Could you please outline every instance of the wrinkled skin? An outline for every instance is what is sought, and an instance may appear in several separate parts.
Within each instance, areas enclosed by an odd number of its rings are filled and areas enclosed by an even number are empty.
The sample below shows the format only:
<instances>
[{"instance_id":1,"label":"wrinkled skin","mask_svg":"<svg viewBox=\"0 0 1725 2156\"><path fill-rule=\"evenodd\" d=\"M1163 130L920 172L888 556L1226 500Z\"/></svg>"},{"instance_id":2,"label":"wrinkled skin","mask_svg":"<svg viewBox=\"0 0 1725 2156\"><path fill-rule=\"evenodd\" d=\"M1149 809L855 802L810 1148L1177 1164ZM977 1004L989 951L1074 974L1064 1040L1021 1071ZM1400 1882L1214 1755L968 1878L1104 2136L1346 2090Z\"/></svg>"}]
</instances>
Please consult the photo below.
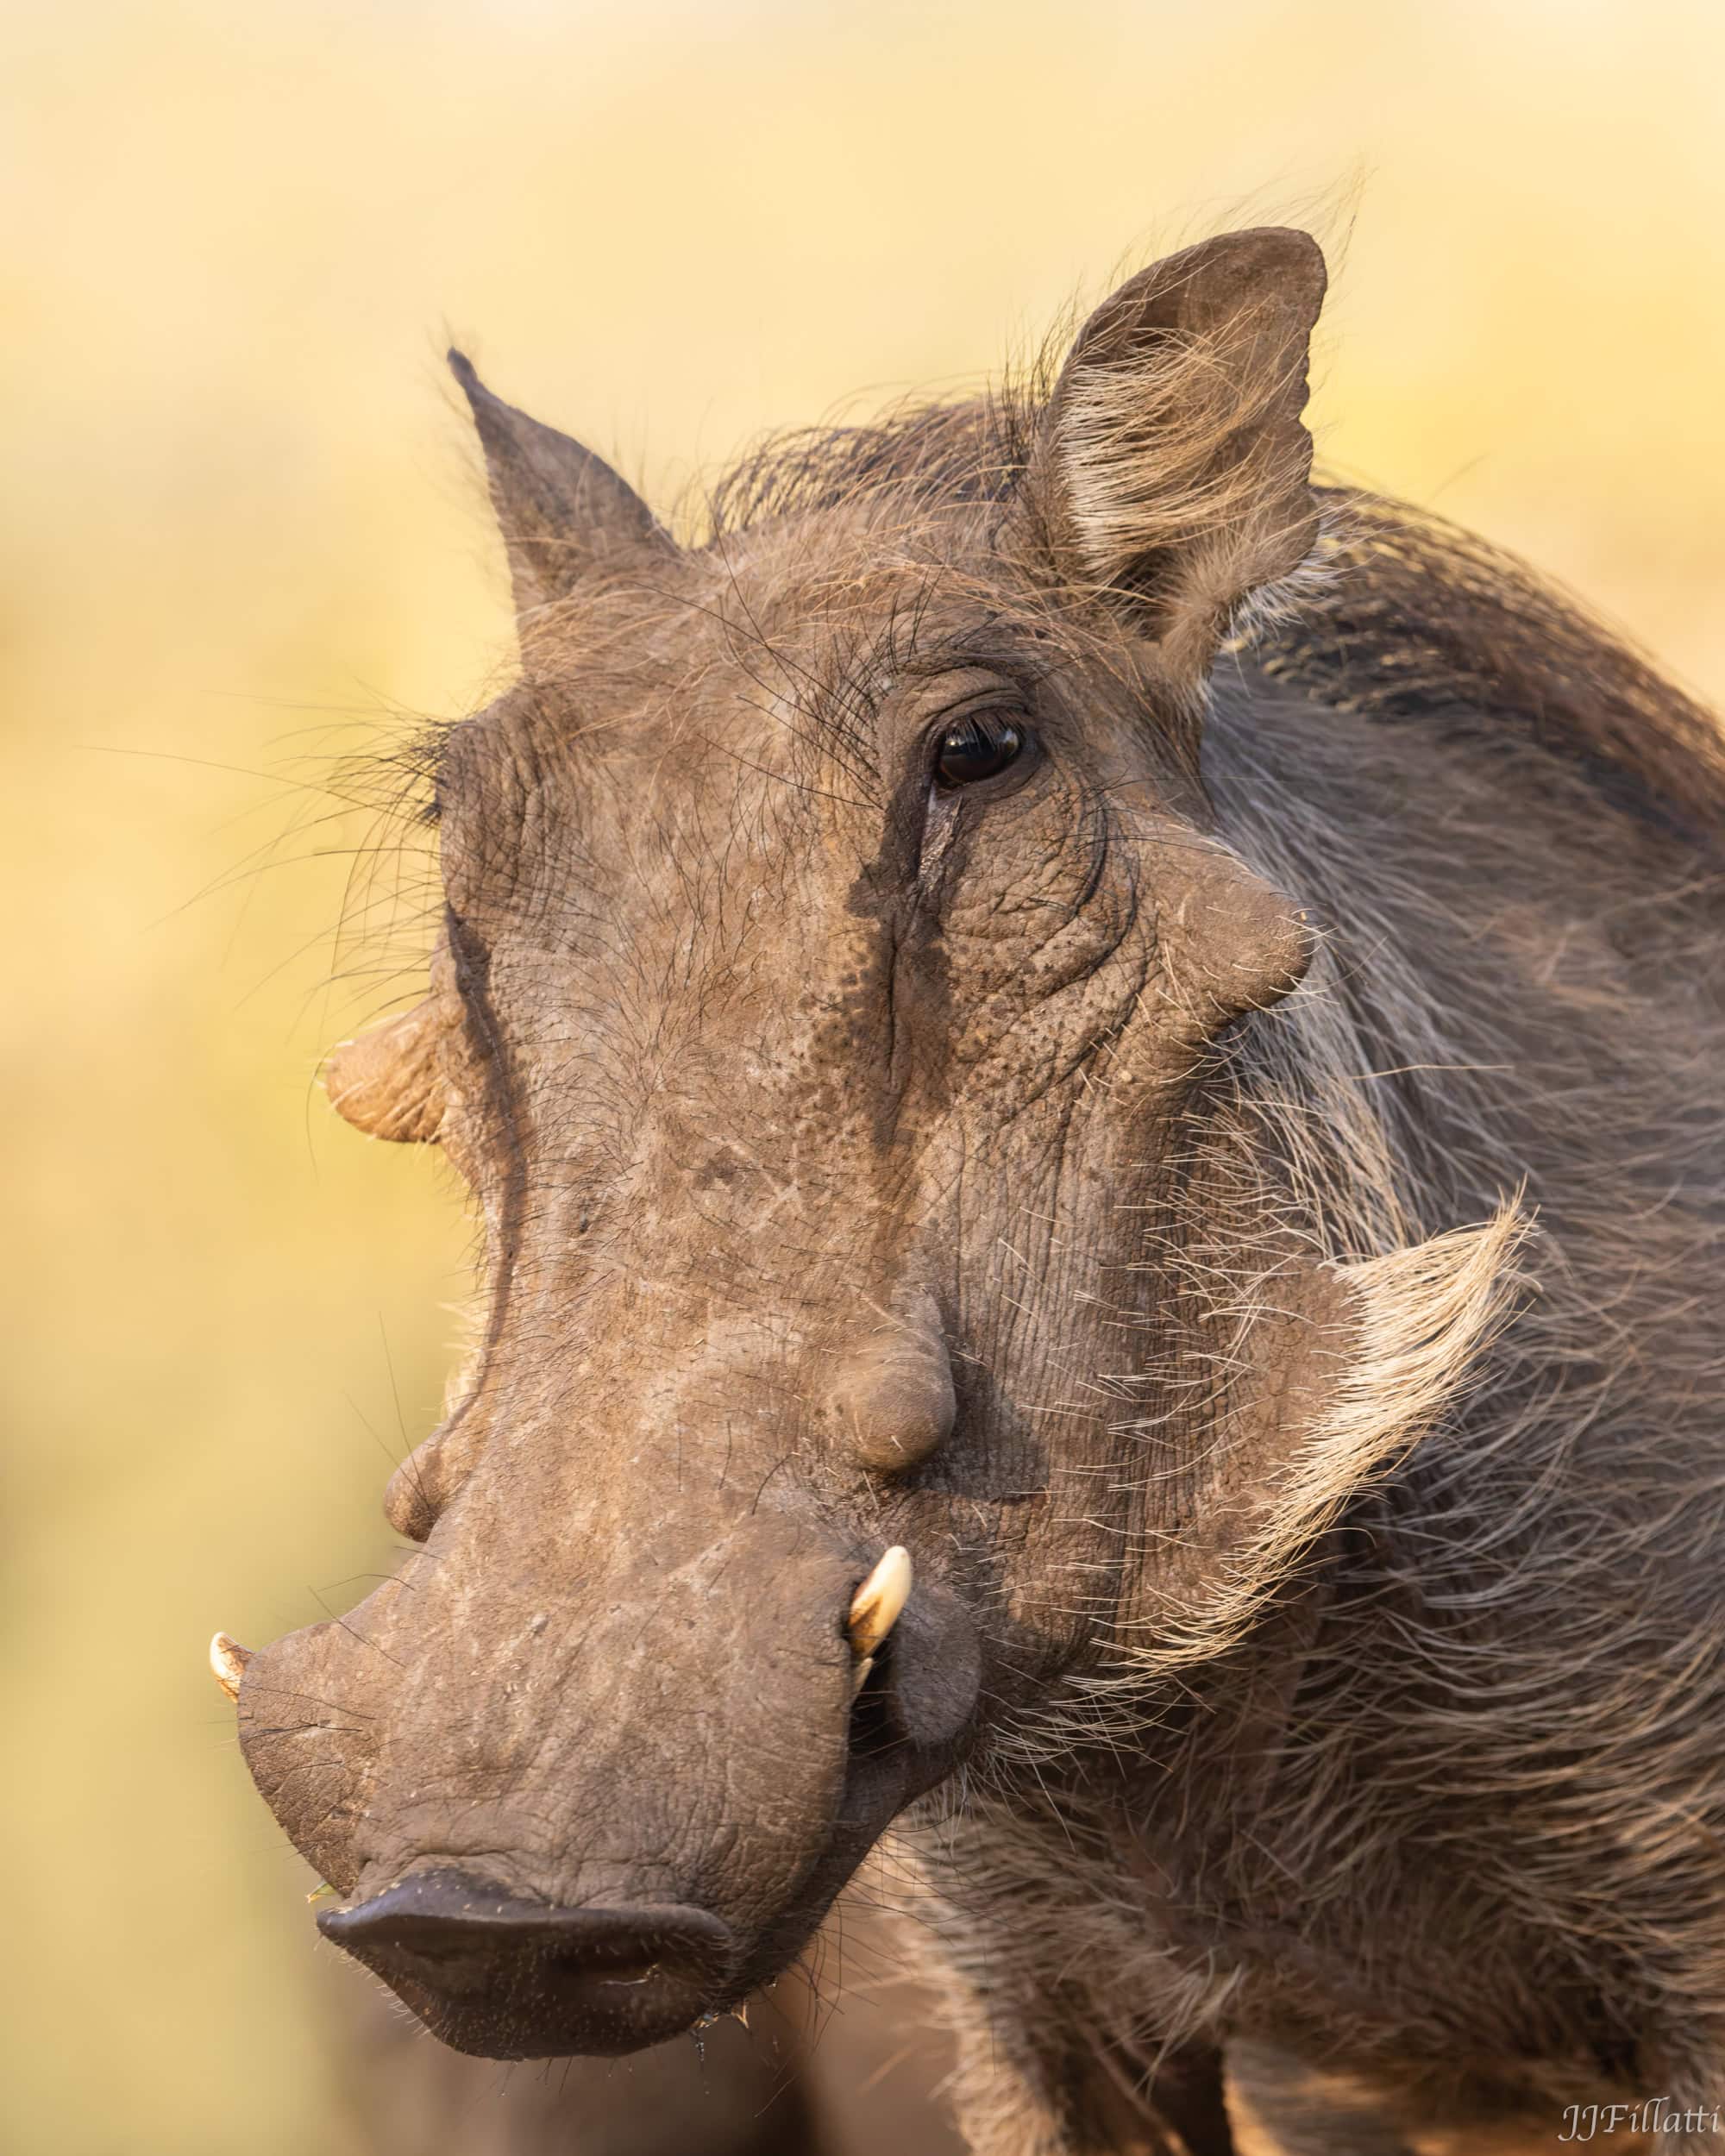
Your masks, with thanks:
<instances>
[{"instance_id":1,"label":"wrinkled skin","mask_svg":"<svg viewBox=\"0 0 1725 2156\"><path fill-rule=\"evenodd\" d=\"M1044 470L1005 517L993 505L919 517L890 493L678 551L605 467L469 385L516 575L524 664L520 686L448 740L436 786L447 908L430 1000L370 1062L336 1067L331 1094L365 1127L440 1139L474 1189L487 1224L490 1305L467 1397L396 1480L391 1515L424 1550L342 1623L293 1635L254 1662L241 1704L247 1757L279 1817L349 1907L325 1921L449 2042L500 2056L626 2048L666 2036L785 1967L881 1829L1143 1613L1147 1583L1121 1551L1146 1495L1107 1489L1130 1449L1097 1422L1093 1387L1135 1332L1156 1354L1160 1292L1134 1275L1142 1234L1114 1195L1138 1181L1202 1044L1298 981L1308 941L1295 909L1213 837L1189 754L1201 675L1231 606L1310 544L1302 363L1322 269L1309 241L1272 232L1219 244L1138 279L1095 319L1067 373L1080 389L1142 342L1199 345L1229 373L1230 424L1211 476L1241 496L1232 526L1170 539L1157 556L1159 598L1111 601L1084 561L1076 488L1044 427ZM891 1542L913 1553L913 1601L856 1704L843 1619L855 1585ZM946 781L940 745L975 723L1022 744L998 773ZM535 1911L630 1911L625 1942L582 1928L510 1946ZM484 1968L419 1921L455 1903L497 1927Z\"/></svg>"},{"instance_id":2,"label":"wrinkled skin","mask_svg":"<svg viewBox=\"0 0 1725 2156\"><path fill-rule=\"evenodd\" d=\"M446 901L426 1001L337 1054L329 1096L364 1131L442 1145L476 1195L487 1247L480 1337L453 1414L395 1478L387 1507L415 1551L358 1610L253 1656L238 1700L246 1757L278 1819L342 1898L319 1923L454 2046L498 2058L632 2051L675 2035L788 1968L864 1852L885 1833L950 1974L965 2131L982 2156L1205 2156L1258 2145L1267 2110L1327 2151L1546 2145L1571 2103L1713 2100L1725 2063L1719 1292L1724 762L1714 723L1511 563L1362 498L1314 497L1301 410L1323 266L1298 234L1215 240L1134 278L1085 325L1047 397L949 408L778 451L732 479L706 543L682 548L598 459L464 381L515 580L521 680L442 743L436 788ZM862 1686L846 1621L854 1589L892 1545L909 1551L914 1584ZM1539 1298L1516 1270L1537 1208Z\"/></svg>"}]
</instances>

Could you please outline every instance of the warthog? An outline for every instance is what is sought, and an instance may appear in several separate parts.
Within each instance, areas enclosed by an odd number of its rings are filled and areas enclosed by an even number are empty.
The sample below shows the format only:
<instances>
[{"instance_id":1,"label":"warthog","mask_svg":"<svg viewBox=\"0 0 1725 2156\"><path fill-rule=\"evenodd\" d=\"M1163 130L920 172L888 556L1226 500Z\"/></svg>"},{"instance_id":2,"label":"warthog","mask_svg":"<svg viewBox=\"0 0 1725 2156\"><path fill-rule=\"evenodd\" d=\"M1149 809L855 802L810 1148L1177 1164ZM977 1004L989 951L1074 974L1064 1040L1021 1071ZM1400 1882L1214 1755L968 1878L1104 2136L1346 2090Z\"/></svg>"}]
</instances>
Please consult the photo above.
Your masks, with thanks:
<instances>
[{"instance_id":1,"label":"warthog","mask_svg":"<svg viewBox=\"0 0 1725 2156\"><path fill-rule=\"evenodd\" d=\"M219 1657L259 1788L338 1899L317 1921L453 2046L498 2058L632 2051L699 2023L791 1965L864 1852L891 1827L950 1973L968 2134L989 2156L1229 2147L1225 2062L1238 2062L1241 2146L1283 2101L1308 2145L1339 2151L1554 2139L1573 2105L1725 2105L1725 1457L1720 1447L1721 862L1725 757L1709 718L1514 564L1396 507L1312 485L1302 408L1325 267L1305 235L1258 229L1197 245L1122 285L1044 376L1007 392L781 441L718 484L701 542L682 546L598 457L495 398L458 355L514 578L521 679L435 755L445 907L426 1000L339 1053L331 1098L364 1131L445 1147L485 1219L486 1314L458 1406L391 1484L388 1516L417 1551L346 1620Z\"/></svg>"}]
</instances>

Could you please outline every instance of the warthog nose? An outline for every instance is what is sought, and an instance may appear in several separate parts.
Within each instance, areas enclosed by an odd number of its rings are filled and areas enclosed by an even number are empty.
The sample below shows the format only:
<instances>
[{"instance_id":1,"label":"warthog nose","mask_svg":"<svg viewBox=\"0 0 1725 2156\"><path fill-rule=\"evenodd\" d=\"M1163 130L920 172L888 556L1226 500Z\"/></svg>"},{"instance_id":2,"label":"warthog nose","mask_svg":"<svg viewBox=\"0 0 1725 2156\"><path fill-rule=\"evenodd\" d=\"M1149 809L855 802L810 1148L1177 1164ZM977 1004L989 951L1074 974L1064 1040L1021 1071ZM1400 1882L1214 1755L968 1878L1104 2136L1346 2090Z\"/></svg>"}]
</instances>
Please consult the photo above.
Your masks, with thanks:
<instances>
[{"instance_id":1,"label":"warthog nose","mask_svg":"<svg viewBox=\"0 0 1725 2156\"><path fill-rule=\"evenodd\" d=\"M733 1958L731 1935L718 1918L684 1904L566 1908L516 1899L494 1885L451 1869L412 1876L357 1907L320 1915L318 1929L383 1978L448 2044L492 2057L552 2057L574 2053L622 2053L673 2036L720 2000Z\"/></svg>"}]
</instances>

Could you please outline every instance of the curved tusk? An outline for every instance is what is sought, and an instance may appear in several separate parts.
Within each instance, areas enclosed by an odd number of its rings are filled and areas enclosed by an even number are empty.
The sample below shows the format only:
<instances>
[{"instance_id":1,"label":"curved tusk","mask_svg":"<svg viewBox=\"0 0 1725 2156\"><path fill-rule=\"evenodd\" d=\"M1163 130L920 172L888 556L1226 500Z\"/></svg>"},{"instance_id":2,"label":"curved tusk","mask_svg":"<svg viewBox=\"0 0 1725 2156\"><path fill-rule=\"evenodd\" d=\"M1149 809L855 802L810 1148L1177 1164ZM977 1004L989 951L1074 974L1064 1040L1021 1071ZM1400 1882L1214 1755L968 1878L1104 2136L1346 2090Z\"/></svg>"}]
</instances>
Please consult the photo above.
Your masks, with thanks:
<instances>
[{"instance_id":1,"label":"curved tusk","mask_svg":"<svg viewBox=\"0 0 1725 2156\"><path fill-rule=\"evenodd\" d=\"M860 1664L870 1660L890 1633L906 1606L913 1583L913 1566L908 1550L899 1545L888 1549L853 1595L845 1626L853 1654Z\"/></svg>"},{"instance_id":2,"label":"curved tusk","mask_svg":"<svg viewBox=\"0 0 1725 2156\"><path fill-rule=\"evenodd\" d=\"M231 1701L237 1701L242 1677L252 1656L252 1651L242 1646L223 1632L217 1631L210 1643L209 1658L210 1669L222 1689Z\"/></svg>"}]
</instances>

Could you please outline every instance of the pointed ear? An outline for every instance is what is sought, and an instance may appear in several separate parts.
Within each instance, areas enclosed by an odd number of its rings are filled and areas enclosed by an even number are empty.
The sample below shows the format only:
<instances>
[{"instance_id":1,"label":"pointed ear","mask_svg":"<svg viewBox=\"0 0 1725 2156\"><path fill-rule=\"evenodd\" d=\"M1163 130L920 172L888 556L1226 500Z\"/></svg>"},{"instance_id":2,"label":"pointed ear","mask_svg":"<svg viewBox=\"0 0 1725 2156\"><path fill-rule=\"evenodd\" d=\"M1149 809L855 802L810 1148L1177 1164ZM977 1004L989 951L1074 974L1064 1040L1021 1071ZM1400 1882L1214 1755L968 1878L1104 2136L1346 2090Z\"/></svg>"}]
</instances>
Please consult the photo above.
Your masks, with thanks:
<instances>
[{"instance_id":1,"label":"pointed ear","mask_svg":"<svg viewBox=\"0 0 1725 2156\"><path fill-rule=\"evenodd\" d=\"M1031 461L1030 492L1058 571L1070 583L1102 589L1129 609L1176 674L1201 680L1243 599L1298 567L1315 543L1319 518L1309 486L1311 441L1303 425L1308 342L1326 289L1325 260L1308 234L1266 228L1217 237L1167 259L1126 283L1085 323L1056 385Z\"/></svg>"},{"instance_id":2,"label":"pointed ear","mask_svg":"<svg viewBox=\"0 0 1725 2156\"><path fill-rule=\"evenodd\" d=\"M466 355L452 349L448 362L468 399L484 453L493 507L507 548L518 614L524 614L568 596L588 573L633 551L675 555L675 544L643 501L603 460L577 442L499 399L483 385Z\"/></svg>"}]
</instances>

